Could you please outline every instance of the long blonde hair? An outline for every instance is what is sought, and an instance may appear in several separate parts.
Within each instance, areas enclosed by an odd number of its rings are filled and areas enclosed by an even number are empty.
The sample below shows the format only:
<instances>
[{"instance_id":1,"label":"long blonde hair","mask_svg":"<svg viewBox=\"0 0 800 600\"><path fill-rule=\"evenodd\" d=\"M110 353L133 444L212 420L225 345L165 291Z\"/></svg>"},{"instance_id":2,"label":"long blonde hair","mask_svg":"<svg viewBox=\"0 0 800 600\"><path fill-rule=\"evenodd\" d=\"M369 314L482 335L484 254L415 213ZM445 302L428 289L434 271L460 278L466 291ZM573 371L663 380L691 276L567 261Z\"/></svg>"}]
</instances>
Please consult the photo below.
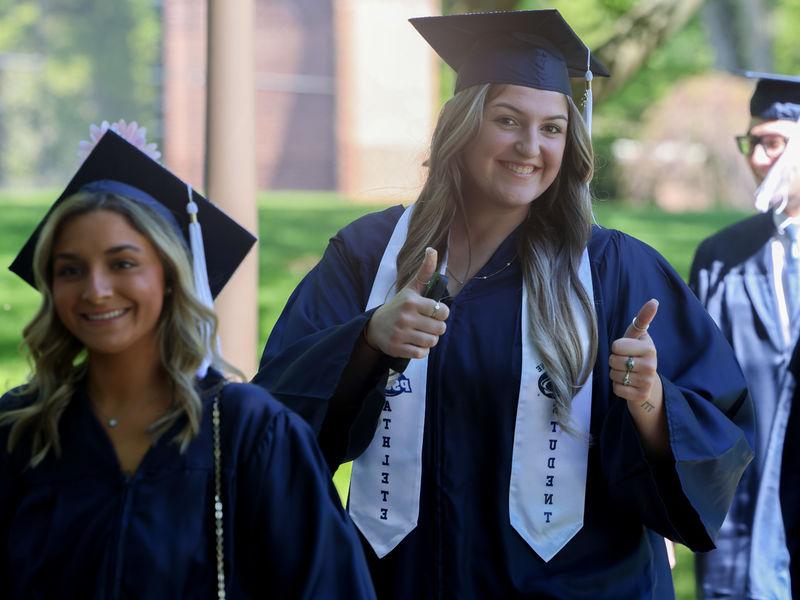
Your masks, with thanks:
<instances>
[{"instance_id":1,"label":"long blonde hair","mask_svg":"<svg viewBox=\"0 0 800 600\"><path fill-rule=\"evenodd\" d=\"M63 325L55 311L52 290L52 249L62 228L70 220L98 210L110 211L122 215L129 224L153 244L163 264L167 293L157 327L157 335L162 366L172 387L172 409L151 427L153 437L161 436L184 414L187 418L186 426L174 437L183 451L199 430L203 405L195 387L195 375L209 348L216 348L208 341L216 339L217 317L196 297L188 249L178 233L161 215L140 203L115 194L100 192L79 192L59 204L48 218L41 232L34 251L33 267L36 284L41 294L41 303L36 314L24 329L22 346L27 352L32 372L29 381L17 392L21 395L35 395L33 402L23 407L0 412L0 425L12 425L7 445L9 452L27 434L31 439L31 466L37 466L51 451L60 456L59 421L88 369L85 347ZM235 371L214 352L212 363L227 371Z\"/></svg>"},{"instance_id":2,"label":"long blonde hair","mask_svg":"<svg viewBox=\"0 0 800 600\"><path fill-rule=\"evenodd\" d=\"M589 185L593 171L593 155L591 141L580 114L573 101L567 96L569 116L566 147L560 170L553 184L532 203L518 239L518 252L529 302L531 340L541 355L545 369L551 378L557 419L569 431L571 401L592 370L597 354L597 322L593 302L580 283L578 273L581 257L591 235L592 212ZM428 163L429 173L410 220L407 238L397 257L398 289L408 284L422 262L426 246L445 249L450 228L464 205L464 151L480 132L485 104L502 91L503 85L484 84L467 88L453 96L442 108L432 139ZM589 356L583 352L579 323L571 307L570 296L576 294L590 331Z\"/></svg>"}]
</instances>

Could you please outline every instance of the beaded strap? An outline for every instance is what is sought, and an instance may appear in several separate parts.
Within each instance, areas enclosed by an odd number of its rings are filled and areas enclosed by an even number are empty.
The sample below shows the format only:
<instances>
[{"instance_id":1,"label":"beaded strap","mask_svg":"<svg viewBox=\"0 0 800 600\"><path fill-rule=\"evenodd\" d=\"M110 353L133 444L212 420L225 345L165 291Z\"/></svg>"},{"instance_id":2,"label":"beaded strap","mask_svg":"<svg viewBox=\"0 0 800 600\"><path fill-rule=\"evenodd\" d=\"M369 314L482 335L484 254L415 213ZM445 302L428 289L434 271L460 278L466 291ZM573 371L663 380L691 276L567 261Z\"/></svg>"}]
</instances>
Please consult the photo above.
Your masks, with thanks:
<instances>
[{"instance_id":1,"label":"beaded strap","mask_svg":"<svg viewBox=\"0 0 800 600\"><path fill-rule=\"evenodd\" d=\"M223 507L221 488L221 454L220 427L219 394L214 398L212 412L213 434L214 472L215 486L214 506L215 528L216 548L218 600L226 600L225 582L224 561Z\"/></svg>"}]
</instances>

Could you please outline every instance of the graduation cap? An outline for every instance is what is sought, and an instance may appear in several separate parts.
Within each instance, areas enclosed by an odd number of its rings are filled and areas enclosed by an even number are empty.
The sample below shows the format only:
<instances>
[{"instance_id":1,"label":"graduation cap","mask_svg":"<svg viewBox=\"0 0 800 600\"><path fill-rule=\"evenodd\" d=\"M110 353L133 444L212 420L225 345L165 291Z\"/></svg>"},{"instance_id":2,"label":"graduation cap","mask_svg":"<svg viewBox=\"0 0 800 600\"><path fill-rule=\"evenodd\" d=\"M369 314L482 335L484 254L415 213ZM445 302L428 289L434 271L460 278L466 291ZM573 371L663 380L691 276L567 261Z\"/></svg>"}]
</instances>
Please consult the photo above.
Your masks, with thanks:
<instances>
[{"instance_id":1,"label":"graduation cap","mask_svg":"<svg viewBox=\"0 0 800 600\"><path fill-rule=\"evenodd\" d=\"M198 294L205 301L209 301L200 284L206 275L211 296L215 297L223 288L257 239L232 219L149 156L110 129L102 137L27 241L9 268L32 286L36 288L33 271L33 258L34 250L44 223L55 208L67 198L80 191L90 191L116 193L137 202L147 205L167 219L191 248ZM202 223L205 234L206 253L203 249L203 239L197 222Z\"/></svg>"},{"instance_id":2,"label":"graduation cap","mask_svg":"<svg viewBox=\"0 0 800 600\"><path fill-rule=\"evenodd\" d=\"M571 94L570 77L584 77L587 83L586 116L587 125L591 130L591 81L594 75L608 77L609 73L605 66L591 55L590 51L556 9L482 13L412 18L410 22L449 66L457 72L455 93L477 84L491 83L510 84Z\"/></svg>"},{"instance_id":3,"label":"graduation cap","mask_svg":"<svg viewBox=\"0 0 800 600\"><path fill-rule=\"evenodd\" d=\"M752 117L760 118L766 120L790 120L797 121L800 117L800 77L776 74L746 71L742 73L745 77L758 80L750 102L750 113Z\"/></svg>"}]
</instances>

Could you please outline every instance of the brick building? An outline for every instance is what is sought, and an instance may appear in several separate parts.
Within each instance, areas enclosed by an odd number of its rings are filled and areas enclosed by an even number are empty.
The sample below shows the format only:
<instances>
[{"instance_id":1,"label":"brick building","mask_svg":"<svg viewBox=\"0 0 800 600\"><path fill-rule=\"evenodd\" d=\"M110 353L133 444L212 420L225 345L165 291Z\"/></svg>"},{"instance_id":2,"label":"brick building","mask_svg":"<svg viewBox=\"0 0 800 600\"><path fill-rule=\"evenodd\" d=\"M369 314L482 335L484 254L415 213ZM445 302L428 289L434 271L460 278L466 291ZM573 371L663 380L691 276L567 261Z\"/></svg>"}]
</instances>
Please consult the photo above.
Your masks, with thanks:
<instances>
[{"instance_id":1,"label":"brick building","mask_svg":"<svg viewBox=\"0 0 800 600\"><path fill-rule=\"evenodd\" d=\"M438 2L431 0L256 0L256 53L255 57L257 170L259 189L297 189L338 190L355 198L412 199L420 185L421 168L438 108L438 68L435 56L407 21L407 17L438 13ZM198 185L203 181L205 114L206 2L186 0L163 0L163 123L165 164Z\"/></svg>"}]
</instances>

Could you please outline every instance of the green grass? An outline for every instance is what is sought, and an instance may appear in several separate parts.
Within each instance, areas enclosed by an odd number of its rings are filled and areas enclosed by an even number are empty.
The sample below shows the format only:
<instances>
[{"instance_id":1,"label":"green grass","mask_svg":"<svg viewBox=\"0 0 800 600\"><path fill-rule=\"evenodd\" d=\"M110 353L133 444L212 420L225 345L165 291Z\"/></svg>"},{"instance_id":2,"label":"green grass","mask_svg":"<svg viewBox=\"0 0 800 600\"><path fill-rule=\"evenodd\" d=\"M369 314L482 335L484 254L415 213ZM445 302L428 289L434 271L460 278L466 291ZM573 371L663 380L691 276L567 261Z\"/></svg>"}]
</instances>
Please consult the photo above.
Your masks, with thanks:
<instances>
[{"instance_id":1,"label":"green grass","mask_svg":"<svg viewBox=\"0 0 800 600\"><path fill-rule=\"evenodd\" d=\"M302 277L319 259L329 238L342 226L365 213L383 207L375 205L355 204L332 193L266 193L259 198L260 254L260 286L259 290L260 342L262 346L290 293ZM705 213L669 214L654 208L632 209L616 203L607 202L596 205L597 222L604 226L619 229L638 237L664 254L683 277L687 276L694 249L702 238L742 217L741 213L723 210ZM0 269L0 387L6 389L23 381L27 372L26 362L18 349L21 329L33 316L38 304L38 294L5 269ZM8 265L37 222L45 213L55 192L0 192L0 263ZM686 599L695 598L691 552L682 547L678 547L678 568L674 572L677 598ZM349 464L338 471L334 479L341 492L346 490L349 473Z\"/></svg>"},{"instance_id":2,"label":"green grass","mask_svg":"<svg viewBox=\"0 0 800 600\"><path fill-rule=\"evenodd\" d=\"M38 294L5 268L10 264L38 221L47 211L52 194L40 192L18 192L11 194L0 194L0 276L0 388L6 389L21 382L24 378L27 371L27 366L18 349L22 327L33 317L38 304Z\"/></svg>"}]
</instances>

